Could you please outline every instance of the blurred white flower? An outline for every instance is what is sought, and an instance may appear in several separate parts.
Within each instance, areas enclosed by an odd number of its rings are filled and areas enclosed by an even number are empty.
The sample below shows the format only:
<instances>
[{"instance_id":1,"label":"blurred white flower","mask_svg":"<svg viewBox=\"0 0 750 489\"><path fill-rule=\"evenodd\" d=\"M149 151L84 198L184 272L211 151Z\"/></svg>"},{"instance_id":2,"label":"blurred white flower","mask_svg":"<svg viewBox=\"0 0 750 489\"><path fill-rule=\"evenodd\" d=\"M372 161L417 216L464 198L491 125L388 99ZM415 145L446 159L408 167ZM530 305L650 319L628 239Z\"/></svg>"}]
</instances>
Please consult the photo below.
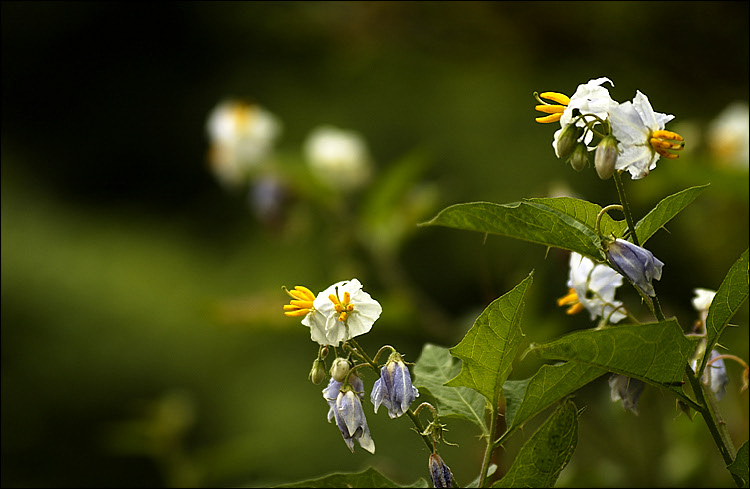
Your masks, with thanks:
<instances>
[{"instance_id":1,"label":"blurred white flower","mask_svg":"<svg viewBox=\"0 0 750 489\"><path fill-rule=\"evenodd\" d=\"M692 300L692 304L696 311L701 312L707 312L711 304L716 293L717 292L709 289L699 288L694 289L695 296Z\"/></svg>"},{"instance_id":2,"label":"blurred white flower","mask_svg":"<svg viewBox=\"0 0 750 489\"><path fill-rule=\"evenodd\" d=\"M559 306L569 306L566 312L568 314L576 314L585 308L589 311L592 321L600 316L615 324L627 316L618 310L623 304L614 300L616 290L622 283L622 276L608 266L596 264L591 260L575 252L571 252L569 279L567 283L569 290L569 294L557 300Z\"/></svg>"},{"instance_id":3,"label":"blurred white flower","mask_svg":"<svg viewBox=\"0 0 750 489\"><path fill-rule=\"evenodd\" d=\"M304 143L304 153L312 171L317 178L329 186L344 191L353 190L361 187L370 180L372 170L369 153L364 138L356 132L343 130L329 126L320 126L312 131Z\"/></svg>"},{"instance_id":4,"label":"blurred white flower","mask_svg":"<svg viewBox=\"0 0 750 489\"><path fill-rule=\"evenodd\" d=\"M747 169L750 162L750 108L746 102L736 101L725 108L709 125L707 137L708 146L713 156L723 165Z\"/></svg>"},{"instance_id":5,"label":"blurred white flower","mask_svg":"<svg viewBox=\"0 0 750 489\"><path fill-rule=\"evenodd\" d=\"M207 122L207 130L210 141L209 163L216 177L224 186L235 187L246 182L250 171L269 157L272 152L274 144L281 131L281 124L275 116L258 105L251 105L244 102L230 100L219 103L209 115Z\"/></svg>"}]
</instances>

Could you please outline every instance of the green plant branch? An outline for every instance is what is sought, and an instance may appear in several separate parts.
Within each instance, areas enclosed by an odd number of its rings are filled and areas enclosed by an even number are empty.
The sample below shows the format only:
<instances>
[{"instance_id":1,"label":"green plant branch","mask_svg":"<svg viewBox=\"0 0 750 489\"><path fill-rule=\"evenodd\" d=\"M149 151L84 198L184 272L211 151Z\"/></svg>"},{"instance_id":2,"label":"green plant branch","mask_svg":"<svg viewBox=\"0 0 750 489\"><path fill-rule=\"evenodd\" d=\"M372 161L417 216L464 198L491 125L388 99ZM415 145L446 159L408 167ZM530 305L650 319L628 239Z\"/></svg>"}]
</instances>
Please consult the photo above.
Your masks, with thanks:
<instances>
[{"instance_id":1,"label":"green plant branch","mask_svg":"<svg viewBox=\"0 0 750 489\"><path fill-rule=\"evenodd\" d=\"M736 457L736 450L724 422L718 419L718 411L716 408L712 392L705 388L689 364L686 369L687 376L693 389L699 408L695 410L702 415L713 438L726 465L733 463ZM742 479L733 474L731 475L738 487L742 487L743 483Z\"/></svg>"},{"instance_id":2,"label":"green plant branch","mask_svg":"<svg viewBox=\"0 0 750 489\"><path fill-rule=\"evenodd\" d=\"M418 432L432 454L435 450L433 442L427 434L425 434L425 430L421 422L418 417L412 409L408 409L406 413L415 425L417 432Z\"/></svg>"},{"instance_id":3,"label":"green plant branch","mask_svg":"<svg viewBox=\"0 0 750 489\"><path fill-rule=\"evenodd\" d=\"M489 431L487 437L487 445L483 459L478 487L485 487L487 481L489 468L492 454L496 446L492 439L495 432L498 412L497 403L487 403L491 404L490 411L490 422Z\"/></svg>"},{"instance_id":4,"label":"green plant branch","mask_svg":"<svg viewBox=\"0 0 750 489\"><path fill-rule=\"evenodd\" d=\"M631 210L625 194L624 187L621 177L622 170L614 172L613 176L616 186L619 198L622 206L622 210L625 216L632 240L635 245L640 246L637 236Z\"/></svg>"}]
</instances>

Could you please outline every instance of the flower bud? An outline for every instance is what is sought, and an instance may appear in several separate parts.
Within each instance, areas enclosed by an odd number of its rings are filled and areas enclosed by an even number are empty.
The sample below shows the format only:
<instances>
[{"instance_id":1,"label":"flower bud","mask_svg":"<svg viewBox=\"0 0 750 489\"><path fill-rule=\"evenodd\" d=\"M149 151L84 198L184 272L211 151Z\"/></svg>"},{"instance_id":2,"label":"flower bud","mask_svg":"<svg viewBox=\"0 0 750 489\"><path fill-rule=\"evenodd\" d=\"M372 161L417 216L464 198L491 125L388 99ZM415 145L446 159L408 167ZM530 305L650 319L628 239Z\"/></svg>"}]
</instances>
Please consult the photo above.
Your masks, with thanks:
<instances>
[{"instance_id":1,"label":"flower bud","mask_svg":"<svg viewBox=\"0 0 750 489\"><path fill-rule=\"evenodd\" d=\"M432 453L429 458L429 467L431 479L434 487L437 488L452 488L453 478L452 473L449 467L444 462L440 456L436 453Z\"/></svg>"},{"instance_id":2,"label":"flower bud","mask_svg":"<svg viewBox=\"0 0 750 489\"><path fill-rule=\"evenodd\" d=\"M409 371L400 354L393 351L386 365L381 368L381 377L374 383L371 395L371 400L374 406L375 413L377 413L379 407L382 403L388 410L391 419L402 416L409 408L411 404L419 394L417 388L413 387Z\"/></svg>"},{"instance_id":3,"label":"flower bud","mask_svg":"<svg viewBox=\"0 0 750 489\"><path fill-rule=\"evenodd\" d=\"M558 157L563 159L568 158L574 150L579 139L583 132L583 128L575 125L576 124L570 124L565 127L557 140L557 146L556 146Z\"/></svg>"},{"instance_id":4,"label":"flower bud","mask_svg":"<svg viewBox=\"0 0 750 489\"><path fill-rule=\"evenodd\" d=\"M618 239L605 243L605 252L612 268L624 276L644 293L652 297L656 295L652 283L652 279L660 280L664 263L659 260L649 251L641 247L624 240Z\"/></svg>"},{"instance_id":5,"label":"flower bud","mask_svg":"<svg viewBox=\"0 0 750 489\"><path fill-rule=\"evenodd\" d=\"M316 385L321 383L325 378L327 373L326 371L324 362L320 358L316 358L314 362L311 370L309 375L309 379Z\"/></svg>"},{"instance_id":6,"label":"flower bud","mask_svg":"<svg viewBox=\"0 0 750 489\"><path fill-rule=\"evenodd\" d=\"M349 372L350 367L348 360L340 357L337 357L334 361L332 366L330 370L330 374L332 378L338 382L343 382Z\"/></svg>"},{"instance_id":7,"label":"flower bud","mask_svg":"<svg viewBox=\"0 0 750 489\"><path fill-rule=\"evenodd\" d=\"M588 164L588 151L586 145L583 143L578 143L575 147L572 154L568 160L570 164L576 171L580 171L584 169Z\"/></svg>"},{"instance_id":8,"label":"flower bud","mask_svg":"<svg viewBox=\"0 0 750 489\"><path fill-rule=\"evenodd\" d=\"M613 136L605 136L596 148L595 157L595 166L598 176L603 180L607 180L613 175L618 154L617 141Z\"/></svg>"}]
</instances>

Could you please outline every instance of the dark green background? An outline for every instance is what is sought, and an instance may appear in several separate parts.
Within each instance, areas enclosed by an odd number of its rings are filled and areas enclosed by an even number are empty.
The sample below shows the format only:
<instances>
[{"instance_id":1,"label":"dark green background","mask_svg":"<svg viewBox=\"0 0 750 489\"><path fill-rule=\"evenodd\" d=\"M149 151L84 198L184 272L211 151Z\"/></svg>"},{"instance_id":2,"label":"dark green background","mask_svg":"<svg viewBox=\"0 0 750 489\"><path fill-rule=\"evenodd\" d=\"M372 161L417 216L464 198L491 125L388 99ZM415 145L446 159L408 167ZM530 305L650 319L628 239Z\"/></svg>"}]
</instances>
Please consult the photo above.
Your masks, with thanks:
<instances>
[{"instance_id":1,"label":"dark green background","mask_svg":"<svg viewBox=\"0 0 750 489\"><path fill-rule=\"evenodd\" d=\"M503 203L546 194L563 182L579 196L604 205L617 201L613 183L600 181L591 167L578 174L555 158L550 143L555 127L534 123L532 91L573 92L578 84L604 75L614 80L614 99L631 100L637 88L648 95L656 111L677 115L669 127L689 137L681 159L661 162L648 179L626 183L636 215L642 215L665 196L692 185L713 184L698 200L650 242L650 248L666 265L657 289L665 309L688 330L696 316L689 305L693 287L717 288L730 265L748 245L748 172L716 168L703 143L706 126L729 102L748 99L748 4L744 2L597 2L593 3L349 2L157 3L153 4L2 2L2 486L52 486L267 485L374 466L401 484L427 476L427 451L406 420L367 413L378 452L349 454L335 426L326 423L327 404L306 376L317 350L304 326L280 314L285 298L279 287L305 284L318 291L339 280L330 234L265 228L247 209L244 196L224 193L207 169L205 119L217 102L229 96L253 99L281 118L284 128L278 151L296 155L309 130L324 122L363 133L381 173L412 150L428 156L430 166L423 178L439 189L437 209L453 203L480 200ZM528 341L544 341L591 324L585 315L566 317L554 302L566 291L566 255L534 245L440 228L417 228L398 255L402 272L452 320L448 333L405 322L386 307L373 332L359 341L371 351L388 342L415 361L426 340L452 347L484 307L536 269L523 326ZM638 418L611 402L604 378L578 393L576 403L584 407L578 448L559 483L564 486L711 486L732 484L702 422L677 416L673 399L651 387L644 393ZM478 472L482 448L470 426L451 420L447 437L462 446L441 451L459 483L465 486ZM738 392L740 368L730 363L731 388L721 406L738 445L747 438L748 394ZM383 305L399 302L371 262L354 273ZM747 304L721 342L748 359ZM519 363L511 379L528 377L539 365L532 357ZM515 437L501 461L507 468L522 438ZM632 310L640 308L630 289L622 292Z\"/></svg>"}]
</instances>

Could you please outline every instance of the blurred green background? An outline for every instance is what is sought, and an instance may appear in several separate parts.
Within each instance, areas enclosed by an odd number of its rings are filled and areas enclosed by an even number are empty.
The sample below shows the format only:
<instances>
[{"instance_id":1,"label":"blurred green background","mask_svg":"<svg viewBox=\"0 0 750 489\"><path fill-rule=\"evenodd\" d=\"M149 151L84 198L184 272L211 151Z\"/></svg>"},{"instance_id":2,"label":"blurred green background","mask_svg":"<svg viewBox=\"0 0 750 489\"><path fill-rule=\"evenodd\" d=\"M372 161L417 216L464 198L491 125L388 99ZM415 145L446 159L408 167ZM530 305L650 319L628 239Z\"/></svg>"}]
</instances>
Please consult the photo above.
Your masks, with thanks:
<instances>
[{"instance_id":1,"label":"blurred green background","mask_svg":"<svg viewBox=\"0 0 750 489\"><path fill-rule=\"evenodd\" d=\"M729 103L748 100L748 2L549 3L401 2L158 3L153 4L2 2L2 486L268 486L372 465L401 484L427 477L427 451L406 420L366 411L378 452L348 451L334 425L328 424L321 389L306 379L317 349L305 327L280 313L287 299L280 286L307 285L315 291L356 276L385 308L372 333L359 340L370 352L389 342L415 362L425 341L454 346L482 309L536 269L523 324L527 341L544 341L591 324L586 315L565 316L554 300L566 293L566 254L503 238L415 225L452 203L481 200L503 203L564 191L604 205L617 201L613 182L601 182L591 168L579 173L555 159L551 144L554 127L535 123L533 91L573 92L578 84L604 75L614 80L613 99L631 100L637 88L648 95L656 111L677 115L669 127L687 137L687 147L678 161L661 160L648 179L626 183L636 215L642 216L663 197L690 186L712 183L702 196L650 242L650 248L666 265L657 289L666 312L688 329L696 318L689 301L694 287L718 288L726 271L748 245L748 170L717 164L706 143L707 126ZM299 161L301 143L315 125L330 124L358 131L366 138L380 176L418 159L423 170L410 182L433 189L431 204L409 218L408 232L383 261L335 241L343 223L330 221L301 194L290 197L285 215L270 225L251 213L244 194L228 193L218 185L207 167L206 117L227 96L252 99L279 117L284 127L277 151L290 161ZM732 483L702 421L678 416L673 397L647 387L637 417L610 401L605 377L577 393L576 404L584 406L577 450L559 482L560 486L726 486ZM451 419L447 439L462 446L441 451L460 485L468 484L478 473L482 445L470 425ZM748 437L748 393L738 391L741 369L729 363L730 387L721 408L738 447ZM748 308L745 304L721 342L748 359ZM531 356L518 364L511 378L528 378L540 364ZM525 434L519 434L498 461L506 468ZM625 286L620 293L633 311L641 310L635 295Z\"/></svg>"}]
</instances>

